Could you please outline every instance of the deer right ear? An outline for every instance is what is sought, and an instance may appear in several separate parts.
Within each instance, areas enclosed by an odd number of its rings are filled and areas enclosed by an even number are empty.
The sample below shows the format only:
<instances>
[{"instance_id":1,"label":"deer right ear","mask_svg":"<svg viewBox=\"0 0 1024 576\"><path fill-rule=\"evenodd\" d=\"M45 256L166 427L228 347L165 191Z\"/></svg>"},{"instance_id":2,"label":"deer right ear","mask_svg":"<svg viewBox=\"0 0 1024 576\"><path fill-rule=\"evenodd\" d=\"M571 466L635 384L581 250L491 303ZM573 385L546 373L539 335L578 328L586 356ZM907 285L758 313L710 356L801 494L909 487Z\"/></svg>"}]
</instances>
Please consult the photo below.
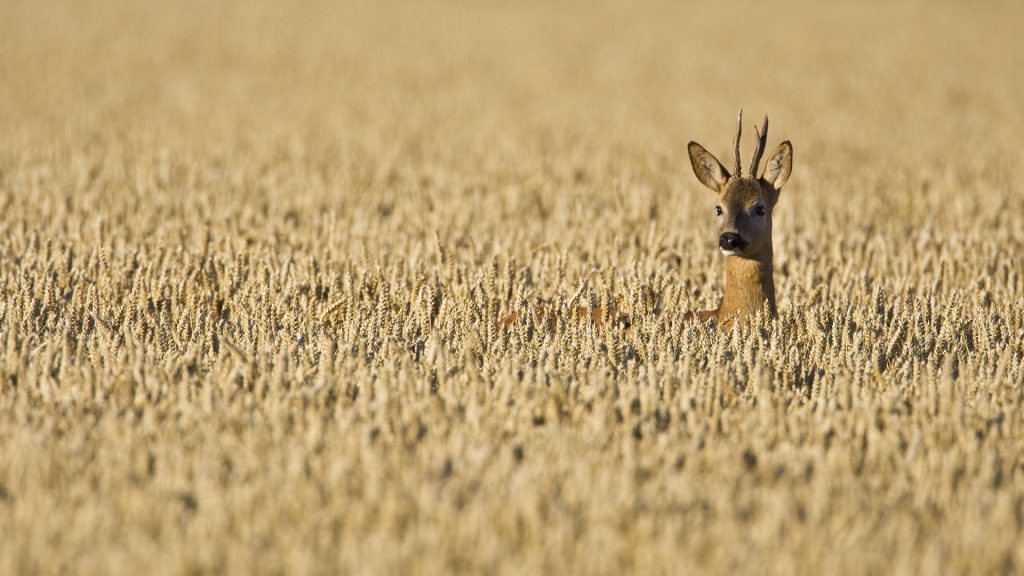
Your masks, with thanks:
<instances>
[{"instance_id":1,"label":"deer right ear","mask_svg":"<svg viewBox=\"0 0 1024 576\"><path fill-rule=\"evenodd\" d=\"M785 141L778 146L769 158L762 178L774 187L775 190L780 190L790 176L792 169L792 146L789 141Z\"/></svg>"},{"instance_id":2,"label":"deer right ear","mask_svg":"<svg viewBox=\"0 0 1024 576\"><path fill-rule=\"evenodd\" d=\"M729 178L730 174L720 162L709 152L696 142L690 142L688 145L688 152L693 170L699 181L707 187L715 192L719 192L721 188Z\"/></svg>"}]
</instances>

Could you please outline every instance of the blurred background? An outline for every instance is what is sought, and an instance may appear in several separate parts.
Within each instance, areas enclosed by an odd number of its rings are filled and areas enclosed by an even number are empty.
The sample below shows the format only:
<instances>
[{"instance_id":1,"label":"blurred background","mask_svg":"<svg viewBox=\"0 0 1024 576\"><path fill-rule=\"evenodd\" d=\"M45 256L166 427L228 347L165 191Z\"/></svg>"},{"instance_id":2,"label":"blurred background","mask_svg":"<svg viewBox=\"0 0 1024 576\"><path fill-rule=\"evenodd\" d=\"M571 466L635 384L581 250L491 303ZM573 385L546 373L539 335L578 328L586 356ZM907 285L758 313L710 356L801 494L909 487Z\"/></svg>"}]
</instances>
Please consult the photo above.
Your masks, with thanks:
<instances>
[{"instance_id":1,"label":"blurred background","mask_svg":"<svg viewBox=\"0 0 1024 576\"><path fill-rule=\"evenodd\" d=\"M4 2L0 34L1 141L47 139L55 127L84 136L119 131L126 138L184 139L196 144L229 145L239 140L296 139L304 145L368 146L377 140L396 146L491 156L489 149L528 143L539 147L554 139L577 139L600 148L650 137L652 147L698 139L725 153L737 108L745 106L751 123L767 111L773 119L772 137L796 140L802 165L839 156L853 160L931 156L951 146L970 146L978 157L995 158L1004 139L1019 134L1022 53L1013 41L1024 25L1024 11L1017 2L817 2L786 0L779 2L337 2L136 2L105 0L97 2Z\"/></svg>"}]
</instances>

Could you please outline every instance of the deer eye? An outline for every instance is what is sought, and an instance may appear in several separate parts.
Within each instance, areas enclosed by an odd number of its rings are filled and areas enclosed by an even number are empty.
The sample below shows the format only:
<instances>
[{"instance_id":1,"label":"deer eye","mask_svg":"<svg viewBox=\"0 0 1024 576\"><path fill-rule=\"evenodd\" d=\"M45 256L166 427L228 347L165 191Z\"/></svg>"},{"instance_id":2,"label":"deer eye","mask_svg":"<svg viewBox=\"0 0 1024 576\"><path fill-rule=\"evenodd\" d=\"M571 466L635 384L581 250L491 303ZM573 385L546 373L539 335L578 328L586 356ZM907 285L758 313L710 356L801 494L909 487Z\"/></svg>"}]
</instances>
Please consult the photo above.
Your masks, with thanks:
<instances>
[{"instance_id":1,"label":"deer eye","mask_svg":"<svg viewBox=\"0 0 1024 576\"><path fill-rule=\"evenodd\" d=\"M721 216L723 213L721 206L716 206L715 208L716 214L717 216Z\"/></svg>"},{"instance_id":2,"label":"deer eye","mask_svg":"<svg viewBox=\"0 0 1024 576\"><path fill-rule=\"evenodd\" d=\"M762 217L766 215L766 208L760 205L755 207L754 212L756 216Z\"/></svg>"}]
</instances>

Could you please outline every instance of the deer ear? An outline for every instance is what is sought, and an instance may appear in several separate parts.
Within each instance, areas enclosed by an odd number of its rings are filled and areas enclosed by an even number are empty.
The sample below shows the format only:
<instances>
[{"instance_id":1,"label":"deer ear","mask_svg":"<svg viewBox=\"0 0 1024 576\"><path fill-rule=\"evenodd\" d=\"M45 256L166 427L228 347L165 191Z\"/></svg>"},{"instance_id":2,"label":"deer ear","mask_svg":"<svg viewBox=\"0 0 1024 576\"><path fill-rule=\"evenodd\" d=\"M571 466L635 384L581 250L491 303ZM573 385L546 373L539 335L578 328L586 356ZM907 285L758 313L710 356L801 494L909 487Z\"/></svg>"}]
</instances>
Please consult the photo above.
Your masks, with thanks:
<instances>
[{"instance_id":1,"label":"deer ear","mask_svg":"<svg viewBox=\"0 0 1024 576\"><path fill-rule=\"evenodd\" d=\"M688 145L688 152L693 170L699 181L712 190L718 192L723 184L729 179L730 175L723 165L709 152L696 142L690 142Z\"/></svg>"},{"instance_id":2,"label":"deer ear","mask_svg":"<svg viewBox=\"0 0 1024 576\"><path fill-rule=\"evenodd\" d=\"M790 176L792 169L792 146L789 141L785 141L778 146L769 157L762 179L771 184L775 190L780 190Z\"/></svg>"}]
</instances>

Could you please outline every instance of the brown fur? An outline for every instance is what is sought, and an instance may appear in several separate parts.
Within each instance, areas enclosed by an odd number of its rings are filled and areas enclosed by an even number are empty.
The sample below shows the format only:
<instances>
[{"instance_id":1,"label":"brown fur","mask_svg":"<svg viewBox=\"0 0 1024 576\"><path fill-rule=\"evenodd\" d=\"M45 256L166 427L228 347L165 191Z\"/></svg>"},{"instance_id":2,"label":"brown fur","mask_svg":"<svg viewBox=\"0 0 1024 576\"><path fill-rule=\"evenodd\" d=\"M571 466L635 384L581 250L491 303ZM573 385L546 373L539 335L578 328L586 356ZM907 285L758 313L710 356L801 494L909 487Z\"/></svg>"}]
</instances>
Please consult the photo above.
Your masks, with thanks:
<instances>
[{"instance_id":1,"label":"brown fur","mask_svg":"<svg viewBox=\"0 0 1024 576\"><path fill-rule=\"evenodd\" d=\"M701 322L713 319L720 328L728 328L736 321L744 320L764 308L774 317L777 313L773 278L772 213L781 190L792 170L792 145L787 141L779 145L769 157L762 177L756 177L757 162L763 150L767 129L767 117L762 132L758 132L759 148L751 167L751 174L745 177L740 174L731 175L713 155L696 142L690 142L688 150L694 173L705 186L716 192L717 200L719 234L737 234L748 245L726 257L726 277L724 298L717 309L698 313ZM738 128L735 169L739 173L738 143L740 132Z\"/></svg>"},{"instance_id":2,"label":"brown fur","mask_svg":"<svg viewBox=\"0 0 1024 576\"><path fill-rule=\"evenodd\" d=\"M573 320L580 321L589 320L599 327L603 326L605 322L610 320L613 325L627 328L631 328L631 319L628 313L624 311L617 305L612 305L607 313L602 307L575 307L568 317ZM555 307L548 305L539 305L536 310L536 324L552 332L556 330L559 317L558 311ZM510 313L499 319L496 324L498 328L507 328L517 323L525 317L525 312L517 310Z\"/></svg>"}]
</instances>

